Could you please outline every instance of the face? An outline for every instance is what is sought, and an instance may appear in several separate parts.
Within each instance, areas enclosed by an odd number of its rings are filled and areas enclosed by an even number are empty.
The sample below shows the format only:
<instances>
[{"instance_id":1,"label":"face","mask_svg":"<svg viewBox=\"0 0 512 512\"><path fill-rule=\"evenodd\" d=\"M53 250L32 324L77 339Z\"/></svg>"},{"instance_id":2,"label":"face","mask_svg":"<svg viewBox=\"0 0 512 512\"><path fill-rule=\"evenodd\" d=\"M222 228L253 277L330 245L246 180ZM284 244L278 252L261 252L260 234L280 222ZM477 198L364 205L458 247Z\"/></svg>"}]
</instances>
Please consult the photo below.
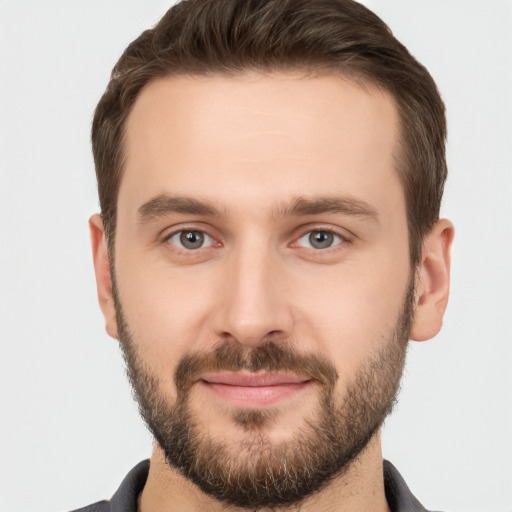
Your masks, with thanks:
<instances>
[{"instance_id":1,"label":"face","mask_svg":"<svg viewBox=\"0 0 512 512\"><path fill-rule=\"evenodd\" d=\"M399 127L395 104L386 92L336 76L303 77L297 74L250 74L241 76L176 77L157 80L142 91L126 123L125 170L120 186L113 271L116 314L109 331L120 336L143 414L171 465L190 477L205 492L230 503L245 506L274 505L298 501L347 468L376 431L391 407L401 373L412 313L413 284L411 277L404 195L394 166Z\"/></svg>"}]
</instances>

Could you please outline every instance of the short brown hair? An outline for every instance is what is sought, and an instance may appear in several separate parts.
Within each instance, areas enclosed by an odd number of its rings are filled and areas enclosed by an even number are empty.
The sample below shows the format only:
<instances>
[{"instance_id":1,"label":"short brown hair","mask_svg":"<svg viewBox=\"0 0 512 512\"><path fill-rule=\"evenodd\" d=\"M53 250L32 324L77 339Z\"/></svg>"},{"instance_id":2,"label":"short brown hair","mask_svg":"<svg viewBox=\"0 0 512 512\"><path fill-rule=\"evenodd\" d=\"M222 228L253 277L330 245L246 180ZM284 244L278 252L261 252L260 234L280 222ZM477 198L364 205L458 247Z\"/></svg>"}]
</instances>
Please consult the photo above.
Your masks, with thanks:
<instances>
[{"instance_id":1,"label":"short brown hair","mask_svg":"<svg viewBox=\"0 0 512 512\"><path fill-rule=\"evenodd\" d=\"M416 265L421 257L423 239L437 220L447 172L445 156L446 123L443 103L432 77L395 37L384 22L364 6L352 0L183 0L168 10L155 27L144 32L129 45L113 69L109 84L96 109L92 129L92 140L101 209L109 248L113 248L115 231L117 198L123 165L123 145L125 122L141 89L156 78L175 75L233 74L250 70L267 71L301 69L345 74L381 87L391 93L396 102L401 122L400 152L397 156L397 170L405 192L411 264Z\"/></svg>"}]
</instances>

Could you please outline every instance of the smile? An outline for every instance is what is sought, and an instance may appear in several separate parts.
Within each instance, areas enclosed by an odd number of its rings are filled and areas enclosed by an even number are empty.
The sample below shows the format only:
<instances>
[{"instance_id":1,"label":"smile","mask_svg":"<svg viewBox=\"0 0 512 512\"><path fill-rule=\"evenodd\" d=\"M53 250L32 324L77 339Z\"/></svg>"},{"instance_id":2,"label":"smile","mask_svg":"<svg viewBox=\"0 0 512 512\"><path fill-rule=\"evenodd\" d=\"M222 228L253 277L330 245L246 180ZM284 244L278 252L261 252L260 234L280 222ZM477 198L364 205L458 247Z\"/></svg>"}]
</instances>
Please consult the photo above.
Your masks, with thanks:
<instances>
[{"instance_id":1,"label":"smile","mask_svg":"<svg viewBox=\"0 0 512 512\"><path fill-rule=\"evenodd\" d=\"M250 408L270 406L278 402L294 396L314 384L312 379L291 374L285 374L265 373L261 374L238 372L226 372L204 375L198 383L223 401L231 402L239 408Z\"/></svg>"}]
</instances>

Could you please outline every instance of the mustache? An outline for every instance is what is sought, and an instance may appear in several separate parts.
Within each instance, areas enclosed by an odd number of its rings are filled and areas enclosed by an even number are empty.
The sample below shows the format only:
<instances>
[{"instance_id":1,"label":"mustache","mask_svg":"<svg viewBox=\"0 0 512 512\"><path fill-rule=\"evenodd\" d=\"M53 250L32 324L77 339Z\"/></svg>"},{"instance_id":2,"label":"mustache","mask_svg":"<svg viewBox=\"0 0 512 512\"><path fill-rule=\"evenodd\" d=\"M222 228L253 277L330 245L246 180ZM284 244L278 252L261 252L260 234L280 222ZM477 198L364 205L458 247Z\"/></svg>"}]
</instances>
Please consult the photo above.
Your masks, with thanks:
<instances>
[{"instance_id":1,"label":"mustache","mask_svg":"<svg viewBox=\"0 0 512 512\"><path fill-rule=\"evenodd\" d=\"M188 354L182 357L177 366L174 376L175 385L178 390L188 390L205 373L210 372L231 371L235 372L244 370L252 372L266 371L271 372L287 371L307 376L318 381L330 389L334 388L338 375L333 364L324 357L317 354L300 354L293 347L286 343L273 341L269 341L256 347L249 349L237 343L225 342L217 346L209 352L203 353Z\"/></svg>"}]
</instances>

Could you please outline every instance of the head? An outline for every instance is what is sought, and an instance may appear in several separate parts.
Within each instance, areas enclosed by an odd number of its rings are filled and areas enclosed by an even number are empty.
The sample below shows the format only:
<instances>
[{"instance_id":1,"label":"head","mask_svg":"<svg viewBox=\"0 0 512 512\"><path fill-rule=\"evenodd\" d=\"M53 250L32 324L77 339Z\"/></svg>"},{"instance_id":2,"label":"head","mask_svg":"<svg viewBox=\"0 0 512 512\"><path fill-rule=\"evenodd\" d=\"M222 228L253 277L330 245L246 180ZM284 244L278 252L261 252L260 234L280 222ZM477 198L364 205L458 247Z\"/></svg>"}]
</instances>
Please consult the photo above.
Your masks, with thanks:
<instances>
[{"instance_id":1,"label":"head","mask_svg":"<svg viewBox=\"0 0 512 512\"><path fill-rule=\"evenodd\" d=\"M392 35L382 21L357 2L325 0L188 0L174 6L153 29L145 32L128 47L114 69L109 85L97 108L93 125L93 144L102 212L91 223L99 295L109 334L120 339L141 411L170 466L211 496L228 503L245 507L280 506L303 500L342 475L362 456L395 402L409 337L427 340L439 330L447 298L452 226L438 217L446 170L444 153L445 125L443 105L431 76Z\"/></svg>"},{"instance_id":2,"label":"head","mask_svg":"<svg viewBox=\"0 0 512 512\"><path fill-rule=\"evenodd\" d=\"M145 86L159 77L184 75L201 76L212 74L232 75L250 71L301 70L312 73L329 73L350 77L362 84L373 84L391 94L397 106L400 122L399 145L396 152L396 167L406 198L411 264L416 265L420 258L423 239L438 219L447 170L445 156L446 123L443 103L434 81L428 72L393 35L384 22L364 6L352 0L320 0L212 1L190 0L179 3L170 9L155 27L144 32L129 45L114 68L107 88L97 107L93 122L92 139L102 216L109 245L113 248L115 237L117 198L123 169L126 120L140 92Z\"/></svg>"}]
</instances>

